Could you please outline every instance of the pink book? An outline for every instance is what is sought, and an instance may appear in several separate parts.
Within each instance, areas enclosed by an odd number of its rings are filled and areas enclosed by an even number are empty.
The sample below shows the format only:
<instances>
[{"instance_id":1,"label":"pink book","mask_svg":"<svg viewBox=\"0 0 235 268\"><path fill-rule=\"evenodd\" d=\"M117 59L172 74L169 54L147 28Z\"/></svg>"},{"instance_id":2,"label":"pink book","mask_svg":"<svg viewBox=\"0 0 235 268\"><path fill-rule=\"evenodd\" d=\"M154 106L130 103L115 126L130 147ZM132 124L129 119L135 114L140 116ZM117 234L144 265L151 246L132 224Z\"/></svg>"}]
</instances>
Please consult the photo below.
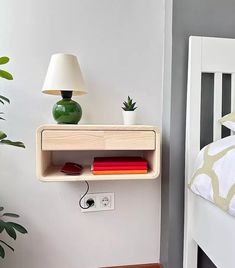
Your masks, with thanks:
<instances>
[{"instance_id":1,"label":"pink book","mask_svg":"<svg viewBox=\"0 0 235 268\"><path fill-rule=\"evenodd\" d=\"M100 166L136 166L140 166L147 165L147 161L141 157L95 157L94 160L93 165L97 167Z\"/></svg>"},{"instance_id":2,"label":"pink book","mask_svg":"<svg viewBox=\"0 0 235 268\"><path fill-rule=\"evenodd\" d=\"M120 165L116 166L114 165L110 166L112 165L102 166L98 166L94 164L93 166L93 170L96 171L113 170L147 170L147 162L146 164L136 165Z\"/></svg>"},{"instance_id":3,"label":"pink book","mask_svg":"<svg viewBox=\"0 0 235 268\"><path fill-rule=\"evenodd\" d=\"M106 175L121 174L123 175L128 174L147 174L147 170L115 170L117 171L111 170L113 171L92 171L93 175Z\"/></svg>"}]
</instances>

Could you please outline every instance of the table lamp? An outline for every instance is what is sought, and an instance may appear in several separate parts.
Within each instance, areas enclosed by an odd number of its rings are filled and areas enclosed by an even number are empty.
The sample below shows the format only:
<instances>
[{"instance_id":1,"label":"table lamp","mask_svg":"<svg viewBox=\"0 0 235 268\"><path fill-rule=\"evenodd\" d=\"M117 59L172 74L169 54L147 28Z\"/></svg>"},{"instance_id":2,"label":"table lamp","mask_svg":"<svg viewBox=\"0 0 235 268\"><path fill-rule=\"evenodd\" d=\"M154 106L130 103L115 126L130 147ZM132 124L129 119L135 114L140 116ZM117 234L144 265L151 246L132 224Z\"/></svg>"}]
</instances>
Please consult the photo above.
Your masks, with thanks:
<instances>
[{"instance_id":1,"label":"table lamp","mask_svg":"<svg viewBox=\"0 0 235 268\"><path fill-rule=\"evenodd\" d=\"M73 94L75 96L86 94L86 92L84 88L84 84L82 75L78 61L76 56L68 54L54 54L51 58L46 76L42 90L42 92L46 94L57 95L61 95L62 99L55 104L52 111L54 119L56 120L58 124L77 124L80 120L82 115L82 111L81 107L78 103L71 99Z\"/></svg>"}]
</instances>

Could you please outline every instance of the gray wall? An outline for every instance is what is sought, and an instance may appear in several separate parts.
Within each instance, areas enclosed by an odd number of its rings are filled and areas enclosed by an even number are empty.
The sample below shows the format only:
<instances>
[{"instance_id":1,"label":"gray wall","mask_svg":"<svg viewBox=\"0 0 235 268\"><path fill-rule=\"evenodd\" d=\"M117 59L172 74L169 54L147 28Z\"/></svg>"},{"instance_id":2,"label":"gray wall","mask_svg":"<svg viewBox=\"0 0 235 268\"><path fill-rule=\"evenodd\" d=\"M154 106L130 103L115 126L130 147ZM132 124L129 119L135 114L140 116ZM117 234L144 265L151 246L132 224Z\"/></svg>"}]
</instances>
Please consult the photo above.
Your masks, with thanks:
<instances>
[{"instance_id":1,"label":"gray wall","mask_svg":"<svg viewBox=\"0 0 235 268\"><path fill-rule=\"evenodd\" d=\"M163 117L162 126L162 176L161 199L162 208L161 219L161 263L166 267L167 267L169 256L169 235L170 233L169 228L170 224L169 217L169 205L170 207L169 198L169 178L170 180L169 171L169 159L170 155L169 148L170 143L171 117L171 79L172 51L172 0L167 0L169 1L165 1L165 25L164 48L164 72L163 81L164 85L163 96L163 112L162 119Z\"/></svg>"},{"instance_id":2,"label":"gray wall","mask_svg":"<svg viewBox=\"0 0 235 268\"><path fill-rule=\"evenodd\" d=\"M161 242L168 241L167 245L161 248L161 258L167 268L182 268L183 230L183 212L184 180L184 159L185 127L186 101L187 64L188 52L188 39L190 35L212 36L219 37L235 37L235 4L234 0L173 0L172 43L172 62L171 93L165 87L163 99L171 97L171 104L163 102L163 132L165 136L163 144L163 161L164 161L162 173L162 208L163 213L162 220L162 235ZM200 268L209 268L214 267L200 251L199 258L199 264ZM171 114L170 119L170 129L169 126L169 113ZM166 199L165 194L168 198L168 202L163 202Z\"/></svg>"},{"instance_id":3,"label":"gray wall","mask_svg":"<svg viewBox=\"0 0 235 268\"><path fill-rule=\"evenodd\" d=\"M26 143L26 150L0 146L0 203L9 211L15 211L21 215L20 222L30 231L27 236L19 236L17 241L9 241L15 248L14 254L7 250L6 260L0 260L0 268L23 268L28 267L35 268L48 267L65 268L88 268L137 263L158 262L160 251L160 184L161 180L143 181L138 180L128 181L99 181L90 183L90 192L115 192L115 211L82 213L78 206L78 199L85 189L84 183L43 183L38 181L35 174L35 131L40 124L54 123L51 114L51 107L60 97L41 94L41 89L51 54L58 52L74 53L78 56L88 89L88 94L76 99L82 105L84 114L82 123L103 124L122 124L122 114L121 107L123 99L129 94L138 102L138 123L161 125L161 107L163 60L164 14L164 0L98 0L42 0L38 1L32 0L1 0L0 33L0 54L11 56L11 62L5 67L14 74L14 81L1 80L0 93L11 98L11 104L3 107L8 121L1 123L1 129L5 130L12 139L20 139Z\"/></svg>"}]
</instances>

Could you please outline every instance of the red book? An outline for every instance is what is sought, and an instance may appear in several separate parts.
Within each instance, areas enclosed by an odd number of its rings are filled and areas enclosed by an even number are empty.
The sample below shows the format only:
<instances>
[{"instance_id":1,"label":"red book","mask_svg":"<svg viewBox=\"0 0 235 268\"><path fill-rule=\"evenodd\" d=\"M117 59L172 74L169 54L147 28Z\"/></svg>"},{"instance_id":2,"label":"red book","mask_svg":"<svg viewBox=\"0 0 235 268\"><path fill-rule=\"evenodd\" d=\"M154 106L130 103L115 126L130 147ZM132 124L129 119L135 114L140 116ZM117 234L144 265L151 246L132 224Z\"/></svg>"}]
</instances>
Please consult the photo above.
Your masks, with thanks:
<instances>
[{"instance_id":1,"label":"red book","mask_svg":"<svg viewBox=\"0 0 235 268\"><path fill-rule=\"evenodd\" d=\"M106 166L104 167L111 166L132 166L147 165L147 161L141 157L95 157L94 160L93 165L97 167L100 166Z\"/></svg>"},{"instance_id":2,"label":"red book","mask_svg":"<svg viewBox=\"0 0 235 268\"><path fill-rule=\"evenodd\" d=\"M147 174L147 170L124 170L126 171L122 170L112 170L108 171L92 171L93 175L107 175L122 174L122 175L129 174Z\"/></svg>"},{"instance_id":3,"label":"red book","mask_svg":"<svg viewBox=\"0 0 235 268\"><path fill-rule=\"evenodd\" d=\"M147 170L147 163L139 165L137 165L133 166L135 165L121 165L117 166L113 165L101 166L98 165L98 166L94 164L93 166L93 170L96 171L114 170Z\"/></svg>"}]
</instances>

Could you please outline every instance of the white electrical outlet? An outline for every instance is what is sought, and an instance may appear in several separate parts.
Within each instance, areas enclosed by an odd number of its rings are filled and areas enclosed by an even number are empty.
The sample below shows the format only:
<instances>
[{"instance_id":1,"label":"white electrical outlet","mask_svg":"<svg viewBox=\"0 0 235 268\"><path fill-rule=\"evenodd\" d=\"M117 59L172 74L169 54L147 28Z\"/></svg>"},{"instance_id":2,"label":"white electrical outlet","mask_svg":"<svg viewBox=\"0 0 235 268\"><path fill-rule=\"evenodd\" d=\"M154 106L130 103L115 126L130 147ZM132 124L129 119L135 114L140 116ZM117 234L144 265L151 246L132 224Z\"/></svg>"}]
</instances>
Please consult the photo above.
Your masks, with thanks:
<instances>
[{"instance_id":1,"label":"white electrical outlet","mask_svg":"<svg viewBox=\"0 0 235 268\"><path fill-rule=\"evenodd\" d=\"M82 212L90 212L101 211L110 210L114 210L114 193L89 193L91 194L87 194L83 199L81 203L83 207L87 207L87 201L90 199L94 201L94 205L93 205L87 209L81 209Z\"/></svg>"}]
</instances>

